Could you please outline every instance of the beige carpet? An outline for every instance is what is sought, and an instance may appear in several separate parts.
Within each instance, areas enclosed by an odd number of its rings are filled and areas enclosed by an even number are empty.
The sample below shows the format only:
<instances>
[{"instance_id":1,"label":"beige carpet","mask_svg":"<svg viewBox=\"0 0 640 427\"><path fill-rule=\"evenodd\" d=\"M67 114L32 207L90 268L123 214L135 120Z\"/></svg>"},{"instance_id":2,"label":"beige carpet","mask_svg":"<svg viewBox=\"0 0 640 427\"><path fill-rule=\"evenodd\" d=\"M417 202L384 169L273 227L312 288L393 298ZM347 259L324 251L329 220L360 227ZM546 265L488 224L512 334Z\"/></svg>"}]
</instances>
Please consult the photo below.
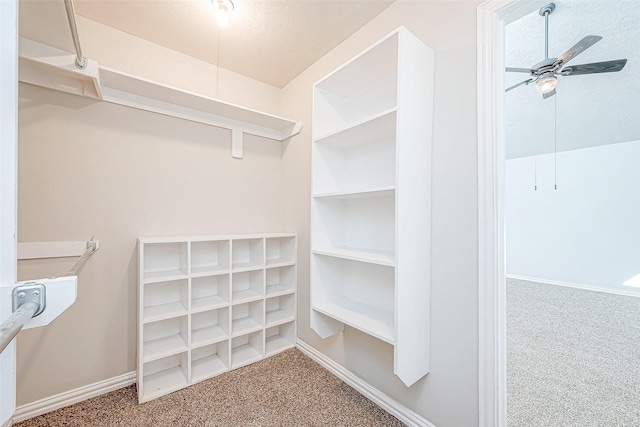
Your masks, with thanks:
<instances>
[{"instance_id":1,"label":"beige carpet","mask_svg":"<svg viewBox=\"0 0 640 427\"><path fill-rule=\"evenodd\" d=\"M34 426L236 426L284 426L383 426L387 427L404 426L401 422L381 409L296 349L291 349L260 362L219 376L138 406L135 385L107 394L16 424L21 427Z\"/></svg>"}]
</instances>

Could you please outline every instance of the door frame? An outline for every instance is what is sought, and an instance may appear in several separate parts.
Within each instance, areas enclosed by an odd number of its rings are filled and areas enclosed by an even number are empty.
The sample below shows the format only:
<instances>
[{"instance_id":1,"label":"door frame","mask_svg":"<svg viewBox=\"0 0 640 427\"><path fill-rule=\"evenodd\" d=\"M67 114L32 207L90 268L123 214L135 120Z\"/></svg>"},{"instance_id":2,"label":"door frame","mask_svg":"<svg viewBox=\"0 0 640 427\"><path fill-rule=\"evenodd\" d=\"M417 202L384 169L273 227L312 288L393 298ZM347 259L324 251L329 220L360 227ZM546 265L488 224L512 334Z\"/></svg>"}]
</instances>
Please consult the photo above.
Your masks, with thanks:
<instances>
[{"instance_id":1,"label":"door frame","mask_svg":"<svg viewBox=\"0 0 640 427\"><path fill-rule=\"evenodd\" d=\"M17 171L17 84L18 21L17 0L5 1L0 0L0 322L4 321L12 312L10 293L16 282L17 259L16 253ZM15 340L0 354L0 426L11 425L16 403L15 360Z\"/></svg>"},{"instance_id":2,"label":"door frame","mask_svg":"<svg viewBox=\"0 0 640 427\"><path fill-rule=\"evenodd\" d=\"M507 427L506 315L505 224L504 212L506 155L504 132L504 47L505 43L504 26L547 4L553 0L487 0L477 8L477 109L478 131L478 211L479 241L478 251L479 271L479 379L479 427Z\"/></svg>"}]
</instances>

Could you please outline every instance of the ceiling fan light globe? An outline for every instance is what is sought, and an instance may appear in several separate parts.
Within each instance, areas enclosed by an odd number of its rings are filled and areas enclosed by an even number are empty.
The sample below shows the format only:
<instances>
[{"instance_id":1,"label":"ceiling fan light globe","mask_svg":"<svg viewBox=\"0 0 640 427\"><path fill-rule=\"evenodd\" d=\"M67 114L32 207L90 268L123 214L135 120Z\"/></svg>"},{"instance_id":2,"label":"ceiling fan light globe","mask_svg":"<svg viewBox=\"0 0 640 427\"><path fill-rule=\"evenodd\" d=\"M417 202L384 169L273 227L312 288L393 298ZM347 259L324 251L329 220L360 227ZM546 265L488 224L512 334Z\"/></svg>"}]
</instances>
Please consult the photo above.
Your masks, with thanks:
<instances>
[{"instance_id":1,"label":"ceiling fan light globe","mask_svg":"<svg viewBox=\"0 0 640 427\"><path fill-rule=\"evenodd\" d=\"M557 78L554 76L546 76L548 77L543 77L538 80L535 84L537 92L541 94L545 94L550 92L554 90L557 84Z\"/></svg>"},{"instance_id":2,"label":"ceiling fan light globe","mask_svg":"<svg viewBox=\"0 0 640 427\"><path fill-rule=\"evenodd\" d=\"M216 14L216 21L218 25L222 27L226 27L228 23L229 19L228 13L225 6L220 6L217 11Z\"/></svg>"}]
</instances>

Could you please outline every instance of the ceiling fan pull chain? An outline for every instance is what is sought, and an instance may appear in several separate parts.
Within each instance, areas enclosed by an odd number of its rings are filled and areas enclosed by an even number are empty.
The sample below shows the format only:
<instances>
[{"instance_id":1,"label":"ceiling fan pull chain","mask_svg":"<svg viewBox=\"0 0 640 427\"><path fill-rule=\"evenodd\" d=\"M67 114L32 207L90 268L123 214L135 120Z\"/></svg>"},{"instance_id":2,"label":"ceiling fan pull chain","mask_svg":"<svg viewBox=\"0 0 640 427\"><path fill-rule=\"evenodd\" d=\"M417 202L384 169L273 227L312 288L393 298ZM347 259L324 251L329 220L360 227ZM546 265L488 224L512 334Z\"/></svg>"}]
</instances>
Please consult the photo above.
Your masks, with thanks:
<instances>
[{"instance_id":1,"label":"ceiling fan pull chain","mask_svg":"<svg viewBox=\"0 0 640 427\"><path fill-rule=\"evenodd\" d=\"M554 190L557 190L557 96L558 98L557 94L554 98Z\"/></svg>"},{"instance_id":2,"label":"ceiling fan pull chain","mask_svg":"<svg viewBox=\"0 0 640 427\"><path fill-rule=\"evenodd\" d=\"M534 191L537 191L537 156L538 155L534 156Z\"/></svg>"}]
</instances>

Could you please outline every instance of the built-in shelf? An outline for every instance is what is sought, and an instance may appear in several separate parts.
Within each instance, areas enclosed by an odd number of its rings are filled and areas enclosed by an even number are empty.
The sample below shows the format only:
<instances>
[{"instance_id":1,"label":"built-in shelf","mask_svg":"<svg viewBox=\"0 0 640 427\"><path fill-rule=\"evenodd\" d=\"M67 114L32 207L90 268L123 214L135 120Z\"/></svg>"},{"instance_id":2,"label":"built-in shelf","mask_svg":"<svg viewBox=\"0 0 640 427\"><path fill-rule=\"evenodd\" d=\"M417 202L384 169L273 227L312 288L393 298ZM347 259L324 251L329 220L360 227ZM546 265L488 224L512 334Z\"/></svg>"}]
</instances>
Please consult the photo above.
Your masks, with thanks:
<instances>
[{"instance_id":1,"label":"built-in shelf","mask_svg":"<svg viewBox=\"0 0 640 427\"><path fill-rule=\"evenodd\" d=\"M143 328L144 332L143 348L144 356L144 362L154 360L182 352L187 350L187 316L179 318L174 318L145 324Z\"/></svg>"},{"instance_id":2,"label":"built-in shelf","mask_svg":"<svg viewBox=\"0 0 640 427\"><path fill-rule=\"evenodd\" d=\"M144 376L140 377L138 385L144 382L144 392L139 391L139 399L142 401L148 401L188 386L188 359L187 352L149 362L144 364Z\"/></svg>"},{"instance_id":3,"label":"built-in shelf","mask_svg":"<svg viewBox=\"0 0 640 427\"><path fill-rule=\"evenodd\" d=\"M395 194L395 189L393 185L383 187L354 190L340 192L324 193L313 194L313 198L323 199L323 198L340 200L345 199L372 198L384 197L382 198L393 197Z\"/></svg>"},{"instance_id":4,"label":"built-in shelf","mask_svg":"<svg viewBox=\"0 0 640 427\"><path fill-rule=\"evenodd\" d=\"M264 332L261 330L249 334L240 336L232 339L231 358L231 365L232 369L238 368L262 359L264 356Z\"/></svg>"},{"instance_id":5,"label":"built-in shelf","mask_svg":"<svg viewBox=\"0 0 640 427\"><path fill-rule=\"evenodd\" d=\"M75 67L75 55L48 45L21 37L19 45L20 66L19 73L20 81L52 89L165 115L232 130L232 156L242 157L242 134L251 134L279 141L287 140L301 131L303 123L173 87L99 65L97 62L89 59L87 67L81 71Z\"/></svg>"},{"instance_id":6,"label":"built-in shelf","mask_svg":"<svg viewBox=\"0 0 640 427\"><path fill-rule=\"evenodd\" d=\"M295 318L295 295L291 294L268 298L265 300L265 327L267 328L293 321Z\"/></svg>"},{"instance_id":7,"label":"built-in shelf","mask_svg":"<svg viewBox=\"0 0 640 427\"><path fill-rule=\"evenodd\" d=\"M430 191L434 56L432 51L406 29L401 27L313 85L313 112L311 227L311 327L323 338L338 334L348 325L394 346L394 372L408 387L429 372L430 296Z\"/></svg>"},{"instance_id":8,"label":"built-in shelf","mask_svg":"<svg viewBox=\"0 0 640 427\"><path fill-rule=\"evenodd\" d=\"M142 403L222 373L254 362L295 345L296 263L296 235L288 233L270 234L139 238L138 321L138 401ZM165 275L162 280L149 280L149 275L171 270L180 270L180 277L167 280Z\"/></svg>"},{"instance_id":9,"label":"built-in shelf","mask_svg":"<svg viewBox=\"0 0 640 427\"><path fill-rule=\"evenodd\" d=\"M314 249L312 252L313 254L329 256L344 259L370 263L393 267L395 264L395 257L393 252L373 250L350 248L331 248L329 249Z\"/></svg>"},{"instance_id":10,"label":"built-in shelf","mask_svg":"<svg viewBox=\"0 0 640 427\"><path fill-rule=\"evenodd\" d=\"M228 306L230 302L230 287L229 274L224 275L220 275L197 277L192 277L191 282L191 312L203 311Z\"/></svg>"},{"instance_id":11,"label":"built-in shelf","mask_svg":"<svg viewBox=\"0 0 640 427\"><path fill-rule=\"evenodd\" d=\"M265 331L265 355L268 357L287 349L295 346L295 322L290 322L267 328Z\"/></svg>"},{"instance_id":12,"label":"built-in shelf","mask_svg":"<svg viewBox=\"0 0 640 427\"><path fill-rule=\"evenodd\" d=\"M296 280L295 275L295 266L280 266L282 267L268 268L266 271L266 296L269 297L290 294L294 293Z\"/></svg>"},{"instance_id":13,"label":"built-in shelf","mask_svg":"<svg viewBox=\"0 0 640 427\"><path fill-rule=\"evenodd\" d=\"M227 339L229 335L229 308L219 308L219 309L195 313L191 315L191 346L192 348L215 343Z\"/></svg>"},{"instance_id":14,"label":"built-in shelf","mask_svg":"<svg viewBox=\"0 0 640 427\"><path fill-rule=\"evenodd\" d=\"M263 298L264 294L264 269L248 271L232 274L232 303L235 304L252 301Z\"/></svg>"},{"instance_id":15,"label":"built-in shelf","mask_svg":"<svg viewBox=\"0 0 640 427\"><path fill-rule=\"evenodd\" d=\"M350 148L362 144L381 139L391 139L395 138L396 126L396 106L379 113L375 113L371 116L367 117L356 123L346 125L341 129L336 130L328 134L314 138L314 142L325 144L331 144L341 148Z\"/></svg>"},{"instance_id":16,"label":"built-in shelf","mask_svg":"<svg viewBox=\"0 0 640 427\"><path fill-rule=\"evenodd\" d=\"M194 349L191 352L191 384L218 375L227 371L230 367L229 360L229 346L228 341L223 341L218 343Z\"/></svg>"}]
</instances>

